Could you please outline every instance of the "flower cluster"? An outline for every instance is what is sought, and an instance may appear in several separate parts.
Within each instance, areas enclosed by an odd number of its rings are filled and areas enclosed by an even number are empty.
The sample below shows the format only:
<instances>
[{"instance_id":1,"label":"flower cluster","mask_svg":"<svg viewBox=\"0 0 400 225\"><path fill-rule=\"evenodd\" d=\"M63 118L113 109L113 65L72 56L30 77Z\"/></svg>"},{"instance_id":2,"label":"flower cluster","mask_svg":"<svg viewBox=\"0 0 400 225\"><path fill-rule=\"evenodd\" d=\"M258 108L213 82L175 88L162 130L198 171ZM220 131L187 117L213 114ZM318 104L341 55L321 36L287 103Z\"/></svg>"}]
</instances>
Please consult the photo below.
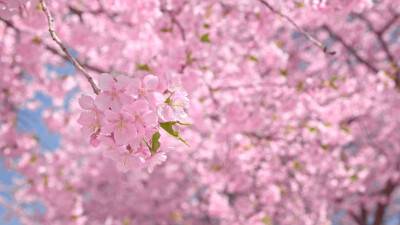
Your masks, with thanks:
<instances>
[{"instance_id":1,"label":"flower cluster","mask_svg":"<svg viewBox=\"0 0 400 225\"><path fill-rule=\"evenodd\" d=\"M163 163L167 158L166 153L172 149L162 146L159 140L161 135L157 130L161 128L186 144L179 136L178 132L174 130L172 126L177 124L186 125L177 119L187 117L184 109L188 104L187 92L179 85L169 84L166 90L159 91L158 86L159 81L157 76L151 75L145 76L142 80L125 76L119 76L115 78L109 74L104 73L100 76L98 85L102 91L95 99L86 95L82 95L79 100L80 107L85 110L81 114L77 122L83 126L81 130L85 136L90 136L90 144L96 147L101 143L105 143L109 147L104 156L116 161L118 169L125 172L135 169L147 167L150 174L154 167Z\"/></svg>"}]
</instances>

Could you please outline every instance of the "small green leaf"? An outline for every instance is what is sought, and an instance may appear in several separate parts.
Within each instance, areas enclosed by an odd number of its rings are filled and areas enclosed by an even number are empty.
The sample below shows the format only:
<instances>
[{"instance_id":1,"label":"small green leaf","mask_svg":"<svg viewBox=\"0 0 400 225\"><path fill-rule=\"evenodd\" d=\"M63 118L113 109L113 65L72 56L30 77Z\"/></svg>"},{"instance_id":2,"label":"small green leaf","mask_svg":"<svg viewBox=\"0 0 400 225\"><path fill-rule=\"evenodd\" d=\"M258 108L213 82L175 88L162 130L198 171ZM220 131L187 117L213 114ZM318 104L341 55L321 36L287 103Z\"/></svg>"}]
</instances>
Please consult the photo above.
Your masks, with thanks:
<instances>
[{"instance_id":1,"label":"small green leaf","mask_svg":"<svg viewBox=\"0 0 400 225\"><path fill-rule=\"evenodd\" d=\"M338 76L334 76L330 79L329 84L330 86L336 90L338 89L338 85L337 87L335 83L339 78Z\"/></svg>"},{"instance_id":2,"label":"small green leaf","mask_svg":"<svg viewBox=\"0 0 400 225\"><path fill-rule=\"evenodd\" d=\"M222 166L213 164L213 165L210 166L210 168L212 171L216 171L217 172L221 170L222 168Z\"/></svg>"},{"instance_id":3,"label":"small green leaf","mask_svg":"<svg viewBox=\"0 0 400 225\"><path fill-rule=\"evenodd\" d=\"M315 132L318 131L318 128L314 127L309 127L309 131L311 132Z\"/></svg>"},{"instance_id":4,"label":"small green leaf","mask_svg":"<svg viewBox=\"0 0 400 225\"><path fill-rule=\"evenodd\" d=\"M70 220L75 221L80 217L76 215L71 215L70 218Z\"/></svg>"},{"instance_id":5,"label":"small green leaf","mask_svg":"<svg viewBox=\"0 0 400 225\"><path fill-rule=\"evenodd\" d=\"M209 38L209 33L207 33L202 36L201 37L201 42L208 43L212 44L211 43L211 42Z\"/></svg>"},{"instance_id":6,"label":"small green leaf","mask_svg":"<svg viewBox=\"0 0 400 225\"><path fill-rule=\"evenodd\" d=\"M32 157L31 155L30 162L31 164L32 162L32 164L36 162L37 158L36 154L35 156L34 154Z\"/></svg>"},{"instance_id":7,"label":"small green leaf","mask_svg":"<svg viewBox=\"0 0 400 225\"><path fill-rule=\"evenodd\" d=\"M205 18L208 19L210 18L212 13L212 9L213 5L212 4L208 6L206 11L206 15Z\"/></svg>"},{"instance_id":8,"label":"small green leaf","mask_svg":"<svg viewBox=\"0 0 400 225\"><path fill-rule=\"evenodd\" d=\"M283 76L287 77L287 70L281 69L279 69L279 73Z\"/></svg>"},{"instance_id":9,"label":"small green leaf","mask_svg":"<svg viewBox=\"0 0 400 225\"><path fill-rule=\"evenodd\" d=\"M300 163L299 162L295 162L294 161L293 166L296 170L300 169Z\"/></svg>"},{"instance_id":10,"label":"small green leaf","mask_svg":"<svg viewBox=\"0 0 400 225\"><path fill-rule=\"evenodd\" d=\"M207 29L211 28L210 27L210 25L208 24L204 24L203 27Z\"/></svg>"},{"instance_id":11,"label":"small green leaf","mask_svg":"<svg viewBox=\"0 0 400 225\"><path fill-rule=\"evenodd\" d=\"M262 222L266 225L272 225L272 223L270 219L268 218L270 217L265 216L261 219L261 223Z\"/></svg>"},{"instance_id":12,"label":"small green leaf","mask_svg":"<svg viewBox=\"0 0 400 225\"><path fill-rule=\"evenodd\" d=\"M173 27L169 27L171 28L163 28L159 31L166 33L170 32L171 34L173 31Z\"/></svg>"},{"instance_id":13,"label":"small green leaf","mask_svg":"<svg viewBox=\"0 0 400 225\"><path fill-rule=\"evenodd\" d=\"M350 176L350 179L353 181L357 181L358 179L358 178L357 174L354 174Z\"/></svg>"},{"instance_id":14,"label":"small green leaf","mask_svg":"<svg viewBox=\"0 0 400 225\"><path fill-rule=\"evenodd\" d=\"M123 225L130 225L130 218L129 217L125 217L123 221Z\"/></svg>"},{"instance_id":15,"label":"small green leaf","mask_svg":"<svg viewBox=\"0 0 400 225\"><path fill-rule=\"evenodd\" d=\"M182 123L178 121L169 121L171 122L160 123L160 126L167 132L171 135L175 137L189 147L190 147L186 142L186 141L182 139L179 135L179 132L174 130L172 126L178 123L178 124L186 126L189 126L189 124Z\"/></svg>"},{"instance_id":16,"label":"small green leaf","mask_svg":"<svg viewBox=\"0 0 400 225\"><path fill-rule=\"evenodd\" d=\"M186 126L192 126L188 123L182 123L179 121L174 121L181 125Z\"/></svg>"},{"instance_id":17,"label":"small green leaf","mask_svg":"<svg viewBox=\"0 0 400 225\"><path fill-rule=\"evenodd\" d=\"M321 145L321 147L323 150L327 150L329 146L327 145Z\"/></svg>"},{"instance_id":18,"label":"small green leaf","mask_svg":"<svg viewBox=\"0 0 400 225\"><path fill-rule=\"evenodd\" d=\"M254 56L249 56L249 60L255 62L259 62L258 58L257 58Z\"/></svg>"},{"instance_id":19,"label":"small green leaf","mask_svg":"<svg viewBox=\"0 0 400 225\"><path fill-rule=\"evenodd\" d=\"M152 139L152 144L151 151L152 153L156 153L158 149L159 149L161 145L159 141L160 136L161 136L159 132L157 132L153 134Z\"/></svg>"},{"instance_id":20,"label":"small green leaf","mask_svg":"<svg viewBox=\"0 0 400 225\"><path fill-rule=\"evenodd\" d=\"M32 42L39 45L39 44L43 43L42 42L40 38L36 36L36 38L35 36L33 40L32 38Z\"/></svg>"},{"instance_id":21,"label":"small green leaf","mask_svg":"<svg viewBox=\"0 0 400 225\"><path fill-rule=\"evenodd\" d=\"M192 52L190 51L188 51L186 55L186 65L190 65L193 61L194 62L198 60L196 58L192 58L191 56Z\"/></svg>"},{"instance_id":22,"label":"small green leaf","mask_svg":"<svg viewBox=\"0 0 400 225\"><path fill-rule=\"evenodd\" d=\"M298 3L297 4L297 8L301 8L305 7L305 4L301 2L300 2Z\"/></svg>"},{"instance_id":23,"label":"small green leaf","mask_svg":"<svg viewBox=\"0 0 400 225\"><path fill-rule=\"evenodd\" d=\"M304 83L303 82L299 82L297 86L297 91L300 92L304 89Z\"/></svg>"},{"instance_id":24,"label":"small green leaf","mask_svg":"<svg viewBox=\"0 0 400 225\"><path fill-rule=\"evenodd\" d=\"M147 71L151 72L151 70L147 64L143 64L143 65L139 63L136 63L137 69L140 70Z\"/></svg>"},{"instance_id":25,"label":"small green leaf","mask_svg":"<svg viewBox=\"0 0 400 225\"><path fill-rule=\"evenodd\" d=\"M48 176L47 175L43 175L43 184L46 188L48 185Z\"/></svg>"},{"instance_id":26,"label":"small green leaf","mask_svg":"<svg viewBox=\"0 0 400 225\"><path fill-rule=\"evenodd\" d=\"M174 93L175 92L172 92L169 97L165 100L165 103L169 105L171 102L171 98Z\"/></svg>"},{"instance_id":27,"label":"small green leaf","mask_svg":"<svg viewBox=\"0 0 400 225\"><path fill-rule=\"evenodd\" d=\"M341 122L340 127L345 133L350 134L351 133L350 129L345 125L347 124L342 123Z\"/></svg>"}]
</instances>

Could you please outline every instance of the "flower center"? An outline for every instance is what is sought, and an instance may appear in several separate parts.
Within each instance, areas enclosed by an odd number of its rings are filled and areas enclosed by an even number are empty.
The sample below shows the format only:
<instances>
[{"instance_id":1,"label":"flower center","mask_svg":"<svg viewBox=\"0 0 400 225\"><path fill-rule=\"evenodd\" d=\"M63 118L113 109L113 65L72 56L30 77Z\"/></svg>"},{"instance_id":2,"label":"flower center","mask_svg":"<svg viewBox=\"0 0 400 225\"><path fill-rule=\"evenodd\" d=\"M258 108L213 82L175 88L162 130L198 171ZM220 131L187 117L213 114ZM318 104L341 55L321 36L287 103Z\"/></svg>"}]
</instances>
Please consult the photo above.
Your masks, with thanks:
<instances>
[{"instance_id":1,"label":"flower center","mask_svg":"<svg viewBox=\"0 0 400 225\"><path fill-rule=\"evenodd\" d=\"M117 130L118 128L120 132L121 130L121 132L126 128L126 124L125 121L121 120L120 120L117 125Z\"/></svg>"}]
</instances>

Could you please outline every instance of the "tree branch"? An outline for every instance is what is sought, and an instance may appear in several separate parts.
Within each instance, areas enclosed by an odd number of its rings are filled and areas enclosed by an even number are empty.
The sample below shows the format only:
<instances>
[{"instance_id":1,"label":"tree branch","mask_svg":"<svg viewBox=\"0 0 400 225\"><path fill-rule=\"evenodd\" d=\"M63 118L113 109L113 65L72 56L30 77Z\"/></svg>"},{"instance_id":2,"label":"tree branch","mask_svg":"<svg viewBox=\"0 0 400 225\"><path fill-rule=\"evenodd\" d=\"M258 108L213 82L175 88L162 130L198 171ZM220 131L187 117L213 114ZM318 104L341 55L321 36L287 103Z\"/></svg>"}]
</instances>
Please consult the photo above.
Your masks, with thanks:
<instances>
[{"instance_id":1,"label":"tree branch","mask_svg":"<svg viewBox=\"0 0 400 225\"><path fill-rule=\"evenodd\" d=\"M284 18L290 23L301 33L310 41L317 46L325 53L331 55L337 54L336 53L335 51L329 51L327 47L315 38L308 33L302 28L292 19L288 16L282 13L271 6L267 1L263 0L258 0L274 13Z\"/></svg>"},{"instance_id":2,"label":"tree branch","mask_svg":"<svg viewBox=\"0 0 400 225\"><path fill-rule=\"evenodd\" d=\"M393 54L391 53L387 44L383 38L383 35L386 30L389 29L392 24L396 21L398 17L397 15L390 21L384 26L384 28L379 31L375 30L371 22L361 14L357 14L359 15L355 15L361 20L364 21L374 34L375 34L378 41L386 55L390 62L394 68L394 79L397 87L400 87L400 69Z\"/></svg>"},{"instance_id":3,"label":"tree branch","mask_svg":"<svg viewBox=\"0 0 400 225\"><path fill-rule=\"evenodd\" d=\"M338 35L333 32L327 25L324 25L323 28L324 29L330 34L330 36L338 41L345 47L347 51L353 55L359 62L363 64L369 69L375 73L377 73L379 70L374 66L364 59L349 45Z\"/></svg>"},{"instance_id":4,"label":"tree branch","mask_svg":"<svg viewBox=\"0 0 400 225\"><path fill-rule=\"evenodd\" d=\"M386 187L382 190L382 194L387 198L388 198L387 202L383 203L379 203L377 208L375 212L373 225L382 225L383 223L384 216L386 209L387 208L390 196L397 186L397 183L395 183L390 180L387 183Z\"/></svg>"},{"instance_id":5,"label":"tree branch","mask_svg":"<svg viewBox=\"0 0 400 225\"><path fill-rule=\"evenodd\" d=\"M60 47L66 55L67 57L79 71L83 72L82 73L90 84L95 94L99 94L101 91L94 82L93 79L87 72L71 54L59 38L56 33L53 24L54 20L51 15L44 0L40 0L40 3L43 11L46 15L48 20L49 30L50 34L52 38Z\"/></svg>"}]
</instances>

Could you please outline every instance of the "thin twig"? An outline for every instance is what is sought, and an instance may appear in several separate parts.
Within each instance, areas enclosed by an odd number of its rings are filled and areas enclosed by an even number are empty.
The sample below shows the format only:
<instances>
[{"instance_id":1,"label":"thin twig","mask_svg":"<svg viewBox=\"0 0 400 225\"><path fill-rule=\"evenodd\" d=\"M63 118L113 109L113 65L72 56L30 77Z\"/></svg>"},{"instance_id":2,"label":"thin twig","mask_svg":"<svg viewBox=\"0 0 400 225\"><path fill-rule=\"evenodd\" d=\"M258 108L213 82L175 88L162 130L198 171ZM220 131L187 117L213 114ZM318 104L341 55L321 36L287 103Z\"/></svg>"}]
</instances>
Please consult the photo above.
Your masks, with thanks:
<instances>
[{"instance_id":1,"label":"thin twig","mask_svg":"<svg viewBox=\"0 0 400 225\"><path fill-rule=\"evenodd\" d=\"M68 50L59 38L56 33L53 24L54 20L51 15L48 9L44 0L40 0L41 6L43 11L46 15L48 20L49 30L50 34L52 38L60 47L67 56L68 58L79 71L81 71L91 85L93 90L98 95L101 91L94 82L93 79L79 63L70 53Z\"/></svg>"},{"instance_id":2,"label":"thin twig","mask_svg":"<svg viewBox=\"0 0 400 225\"><path fill-rule=\"evenodd\" d=\"M326 25L325 24L322 28L326 30L332 38L336 39L338 41L345 47L347 51L355 57L359 62L363 64L369 69L373 72L376 73L379 71L376 67L371 64L366 60L359 55L351 46L344 41L342 37L341 37L335 33Z\"/></svg>"},{"instance_id":3,"label":"thin twig","mask_svg":"<svg viewBox=\"0 0 400 225\"><path fill-rule=\"evenodd\" d=\"M325 54L333 55L337 53L334 51L329 51L327 47L315 38L308 33L302 28L292 19L288 16L282 13L271 6L267 1L263 0L258 0L274 13L284 18L290 23L301 33L310 41L320 48Z\"/></svg>"},{"instance_id":4,"label":"thin twig","mask_svg":"<svg viewBox=\"0 0 400 225\"><path fill-rule=\"evenodd\" d=\"M356 16L366 24L376 36L377 39L382 48L390 62L394 68L394 79L397 87L400 87L400 75L399 66L396 62L394 55L390 52L388 44L385 41L383 37L385 31L390 28L390 27L397 19L396 15L391 21L390 21L386 24L382 30L378 31L374 29L373 25L367 18L360 14L356 15Z\"/></svg>"}]
</instances>

